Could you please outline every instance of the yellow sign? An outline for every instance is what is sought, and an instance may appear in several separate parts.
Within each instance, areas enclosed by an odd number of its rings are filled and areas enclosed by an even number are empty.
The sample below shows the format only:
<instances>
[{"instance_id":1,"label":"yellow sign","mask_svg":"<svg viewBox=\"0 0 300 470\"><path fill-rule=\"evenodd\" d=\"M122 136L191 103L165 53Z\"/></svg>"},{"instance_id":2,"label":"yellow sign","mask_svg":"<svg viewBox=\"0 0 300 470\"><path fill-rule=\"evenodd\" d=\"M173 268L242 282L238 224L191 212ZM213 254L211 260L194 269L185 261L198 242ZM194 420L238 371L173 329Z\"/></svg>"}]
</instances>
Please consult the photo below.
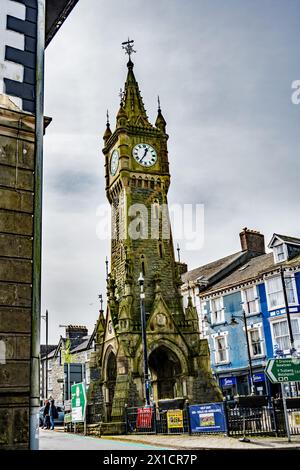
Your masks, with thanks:
<instances>
[{"instance_id":1,"label":"yellow sign","mask_svg":"<svg viewBox=\"0 0 300 470\"><path fill-rule=\"evenodd\" d=\"M167 411L167 421L168 429L181 428L183 428L183 411L181 410L171 410Z\"/></svg>"},{"instance_id":2,"label":"yellow sign","mask_svg":"<svg viewBox=\"0 0 300 470\"><path fill-rule=\"evenodd\" d=\"M294 417L293 415L294 419L294 422L296 426L300 426L300 413L298 412L294 413L296 412L293 413Z\"/></svg>"}]
</instances>

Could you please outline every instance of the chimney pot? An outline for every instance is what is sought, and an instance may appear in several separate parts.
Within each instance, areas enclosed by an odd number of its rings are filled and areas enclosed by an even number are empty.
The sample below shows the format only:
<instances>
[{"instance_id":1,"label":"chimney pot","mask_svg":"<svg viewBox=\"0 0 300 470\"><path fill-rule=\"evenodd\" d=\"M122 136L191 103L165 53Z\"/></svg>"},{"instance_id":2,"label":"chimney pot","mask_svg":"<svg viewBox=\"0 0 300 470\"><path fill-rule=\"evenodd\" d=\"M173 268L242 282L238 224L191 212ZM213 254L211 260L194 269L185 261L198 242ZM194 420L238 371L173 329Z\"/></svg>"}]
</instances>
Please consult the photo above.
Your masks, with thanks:
<instances>
[{"instance_id":1,"label":"chimney pot","mask_svg":"<svg viewBox=\"0 0 300 470\"><path fill-rule=\"evenodd\" d=\"M240 236L241 246L242 251L248 251L254 256L265 254L265 244L264 235L259 232L260 231L251 230L246 227L240 232Z\"/></svg>"}]
</instances>

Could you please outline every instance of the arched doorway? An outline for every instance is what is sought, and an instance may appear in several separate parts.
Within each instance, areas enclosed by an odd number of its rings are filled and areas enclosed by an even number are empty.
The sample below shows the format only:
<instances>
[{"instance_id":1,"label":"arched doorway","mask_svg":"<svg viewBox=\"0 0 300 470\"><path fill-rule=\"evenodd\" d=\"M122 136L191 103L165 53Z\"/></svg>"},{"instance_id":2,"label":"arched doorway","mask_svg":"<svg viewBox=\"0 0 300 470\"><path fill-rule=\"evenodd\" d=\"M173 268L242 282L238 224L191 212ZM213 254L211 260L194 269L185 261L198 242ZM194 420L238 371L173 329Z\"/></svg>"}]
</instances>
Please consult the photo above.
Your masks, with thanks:
<instances>
[{"instance_id":1,"label":"arched doorway","mask_svg":"<svg viewBox=\"0 0 300 470\"><path fill-rule=\"evenodd\" d=\"M174 398L182 395L181 385L179 377L182 371L180 362L177 356L168 348L164 346L160 346L153 351L152 351L149 357L149 364L154 392L154 399L158 400L159 399Z\"/></svg>"},{"instance_id":2,"label":"arched doorway","mask_svg":"<svg viewBox=\"0 0 300 470\"><path fill-rule=\"evenodd\" d=\"M113 402L114 395L116 382L117 372L117 366L116 357L112 350L110 352L107 360L106 373L106 382L107 398L106 403L107 421L110 421L111 417Z\"/></svg>"}]
</instances>

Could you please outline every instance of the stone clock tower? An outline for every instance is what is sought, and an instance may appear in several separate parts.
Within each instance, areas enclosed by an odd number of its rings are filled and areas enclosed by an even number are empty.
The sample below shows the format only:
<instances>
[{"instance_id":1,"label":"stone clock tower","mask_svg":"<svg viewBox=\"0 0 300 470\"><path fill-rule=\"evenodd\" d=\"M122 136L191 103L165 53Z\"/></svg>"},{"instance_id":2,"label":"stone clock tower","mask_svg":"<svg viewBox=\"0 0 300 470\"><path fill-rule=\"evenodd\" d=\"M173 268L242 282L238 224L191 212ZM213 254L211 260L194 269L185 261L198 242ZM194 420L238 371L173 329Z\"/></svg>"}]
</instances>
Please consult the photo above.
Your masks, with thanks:
<instances>
[{"instance_id":1,"label":"stone clock tower","mask_svg":"<svg viewBox=\"0 0 300 470\"><path fill-rule=\"evenodd\" d=\"M144 280L147 347L153 401L166 398L184 397L195 403L222 400L221 394L211 374L207 341L200 339L197 313L190 298L188 306L184 308L179 289L182 264L175 262L173 244L167 218L167 197L170 181L166 123L159 106L155 126L149 122L133 70L134 65L130 57L133 51L132 41L127 41L124 47L129 56L127 77L124 90L121 94L121 103L116 119L116 126L112 133L108 121L104 137L104 146L103 150L105 165L106 193L112 209L111 267L107 282L108 305L106 319L101 315L97 323L96 350L91 360L92 377L91 396L97 392L102 404L98 412L100 420L113 423L121 419L125 405L134 406L144 402L143 371L143 348L141 330L140 299L140 288L138 280L142 273Z\"/></svg>"}]
</instances>

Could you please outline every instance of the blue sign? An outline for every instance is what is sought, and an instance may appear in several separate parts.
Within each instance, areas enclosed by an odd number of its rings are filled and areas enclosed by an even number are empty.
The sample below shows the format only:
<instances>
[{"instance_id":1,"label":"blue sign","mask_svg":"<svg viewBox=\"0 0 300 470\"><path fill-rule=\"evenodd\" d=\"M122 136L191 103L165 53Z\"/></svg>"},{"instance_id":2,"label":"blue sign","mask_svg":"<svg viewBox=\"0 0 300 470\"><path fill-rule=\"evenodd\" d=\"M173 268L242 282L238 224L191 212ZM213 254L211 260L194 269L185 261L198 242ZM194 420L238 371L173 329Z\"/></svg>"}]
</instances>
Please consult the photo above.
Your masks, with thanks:
<instances>
[{"instance_id":1,"label":"blue sign","mask_svg":"<svg viewBox=\"0 0 300 470\"><path fill-rule=\"evenodd\" d=\"M189 408L191 431L193 433L206 433L227 432L227 427L225 418L224 407L224 403L210 403L212 404L195 405L191 405Z\"/></svg>"},{"instance_id":2,"label":"blue sign","mask_svg":"<svg viewBox=\"0 0 300 470\"><path fill-rule=\"evenodd\" d=\"M264 373L254 373L253 376L253 382L255 383L259 382L263 382L265 381L265 377Z\"/></svg>"},{"instance_id":3,"label":"blue sign","mask_svg":"<svg viewBox=\"0 0 300 470\"><path fill-rule=\"evenodd\" d=\"M237 380L236 377L225 377L220 379L220 383L221 387L225 388L226 387L231 387L237 384Z\"/></svg>"}]
</instances>

